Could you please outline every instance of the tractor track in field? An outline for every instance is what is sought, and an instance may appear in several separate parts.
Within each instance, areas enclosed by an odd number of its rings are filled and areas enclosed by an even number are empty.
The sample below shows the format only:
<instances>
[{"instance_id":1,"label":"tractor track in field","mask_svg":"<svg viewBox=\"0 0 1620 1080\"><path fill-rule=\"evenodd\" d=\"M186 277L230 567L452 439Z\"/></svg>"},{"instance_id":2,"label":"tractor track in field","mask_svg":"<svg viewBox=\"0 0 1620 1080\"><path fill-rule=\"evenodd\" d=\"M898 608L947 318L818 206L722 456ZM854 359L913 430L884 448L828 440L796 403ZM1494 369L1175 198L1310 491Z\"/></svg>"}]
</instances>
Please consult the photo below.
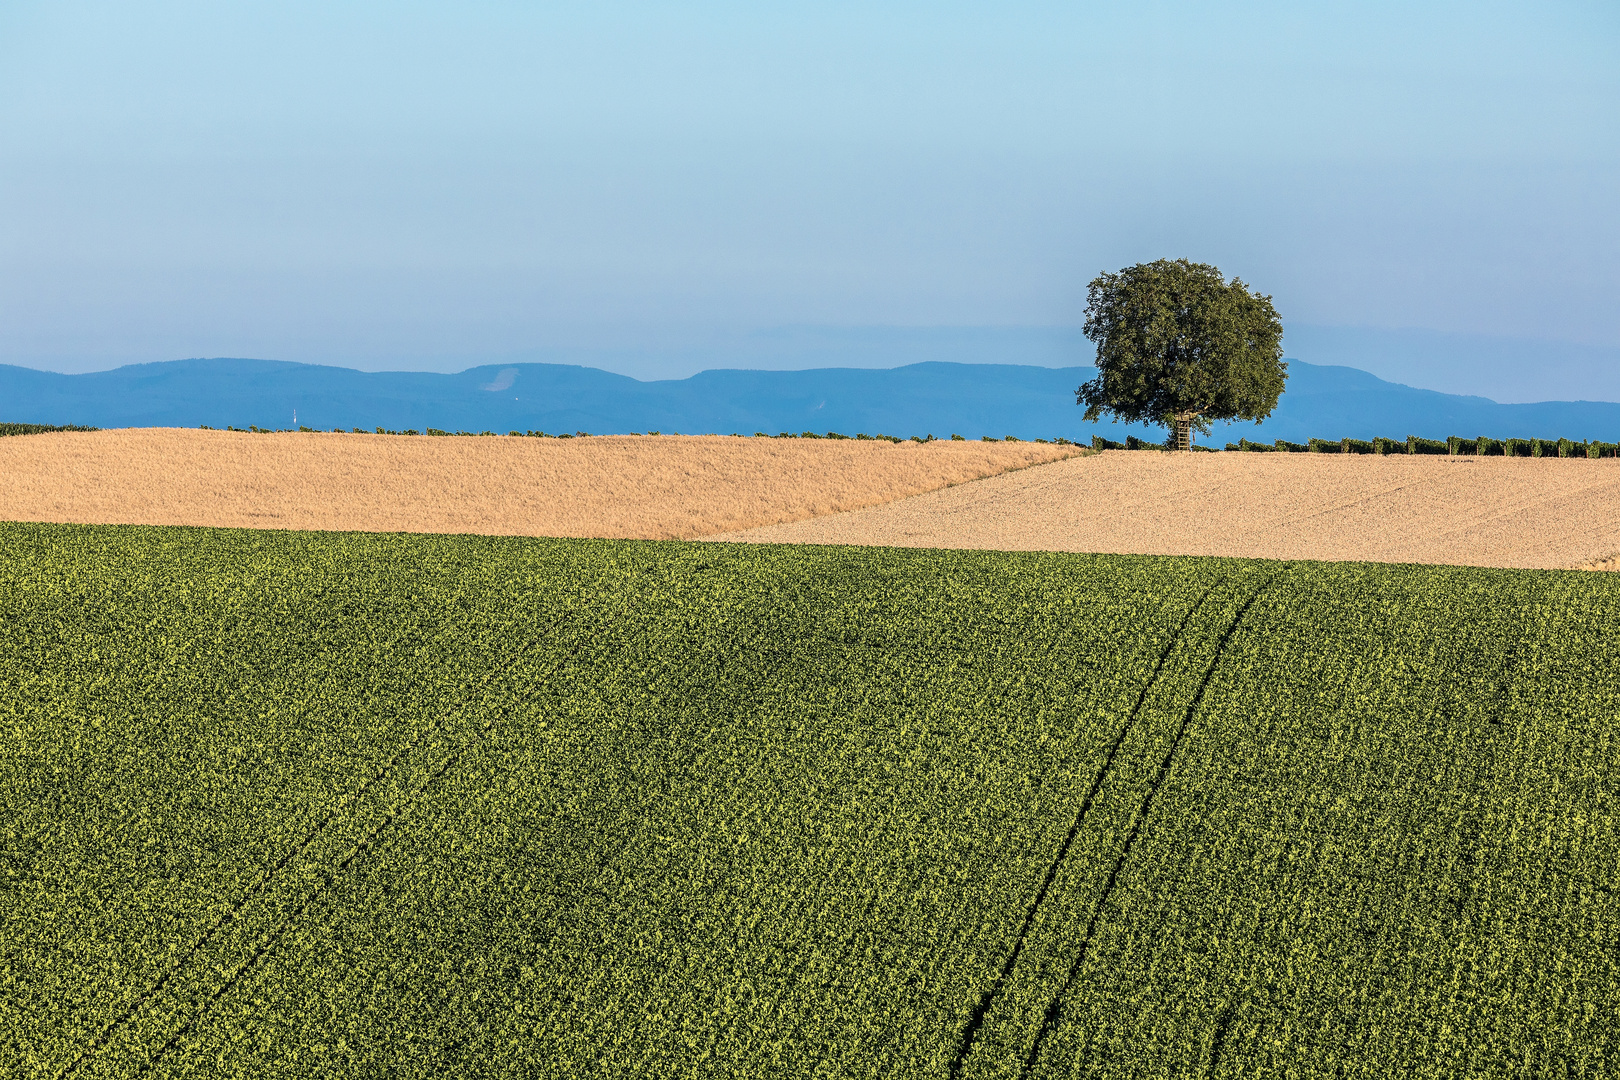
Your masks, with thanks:
<instances>
[{"instance_id":1,"label":"tractor track in field","mask_svg":"<svg viewBox=\"0 0 1620 1080\"><path fill-rule=\"evenodd\" d=\"M296 910L281 920L208 998L147 1061L138 1075L147 1075L208 1013L218 1001L240 984L249 971L274 949L288 929L295 923L345 875L351 865L363 854L372 849L374 841L415 807L421 795L447 773L462 757L473 741L491 731L497 721L491 719L475 732L468 744L449 756L407 799L352 847L345 858L329 873Z\"/></svg>"},{"instance_id":2,"label":"tractor track in field","mask_svg":"<svg viewBox=\"0 0 1620 1080\"><path fill-rule=\"evenodd\" d=\"M1036 916L1117 757L1122 744L1132 730L1148 694L1157 682L1170 655L1183 639L1187 626L1225 579L1220 579L1210 585L1188 610L1161 652L1148 679L1144 681L1135 703L1115 737L1065 837L1024 917L1018 936L999 973L973 1010L950 1068L951 1078L959 1077L989 1010L1009 979L1020 957Z\"/></svg>"},{"instance_id":3,"label":"tractor track in field","mask_svg":"<svg viewBox=\"0 0 1620 1080\"><path fill-rule=\"evenodd\" d=\"M249 904L269 891L280 873L310 847L328 827L394 771L431 736L445 730L448 722L471 706L497 677L513 669L520 659L559 628L567 618L566 613L559 616L501 664L491 669L469 692L460 707L422 730L370 777L314 825L227 910L144 992L115 1018L107 1023L93 1041L65 1068L56 1074L58 1080L71 1077L141 1010L165 991L185 968ZM357 844L340 864L291 916L283 919L263 944L226 979L197 1014L181 1028L145 1066L144 1075L227 990L272 947L289 923L301 915L387 827L399 819L465 752L466 745L457 750ZM475 732L468 744L491 731L495 721L489 720ZM578 645L558 661L557 668L568 662L578 651Z\"/></svg>"},{"instance_id":4,"label":"tractor track in field","mask_svg":"<svg viewBox=\"0 0 1620 1080\"><path fill-rule=\"evenodd\" d=\"M1477 849L1488 818L1489 794L1497 769L1512 692L1523 661L1522 651L1527 636L1524 606L1515 609L1515 617L1502 619L1507 639L1499 674L1490 693L1484 712L1484 723L1480 726L1478 743L1482 748L1469 789L1473 797L1458 821L1455 832L1463 885L1455 898L1452 922L1461 926L1480 889L1477 873Z\"/></svg>"},{"instance_id":5,"label":"tractor track in field","mask_svg":"<svg viewBox=\"0 0 1620 1080\"><path fill-rule=\"evenodd\" d=\"M1281 574L1277 573L1268 577L1244 602L1218 641L1213 655L1185 711L1181 722L1133 819L1130 831L1090 918L1084 937L1062 985L1049 1003L1025 1061L1021 1076L1029 1076L1037 1064L1041 1048L1057 1017L1063 1000L1069 993L1089 954L1100 920L1125 865L1151 811L1152 803L1171 769L1177 751L1200 705L1230 641L1253 605Z\"/></svg>"}]
</instances>

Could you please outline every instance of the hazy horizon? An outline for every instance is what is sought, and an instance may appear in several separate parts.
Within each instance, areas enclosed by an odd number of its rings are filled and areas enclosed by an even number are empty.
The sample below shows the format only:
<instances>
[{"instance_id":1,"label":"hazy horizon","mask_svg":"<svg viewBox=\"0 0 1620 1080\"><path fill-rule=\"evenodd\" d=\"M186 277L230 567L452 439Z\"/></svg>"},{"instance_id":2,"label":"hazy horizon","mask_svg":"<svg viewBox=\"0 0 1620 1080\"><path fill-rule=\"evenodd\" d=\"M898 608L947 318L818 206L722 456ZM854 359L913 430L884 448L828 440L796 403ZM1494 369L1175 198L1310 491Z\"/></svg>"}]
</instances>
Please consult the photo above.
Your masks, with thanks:
<instances>
[{"instance_id":1,"label":"hazy horizon","mask_svg":"<svg viewBox=\"0 0 1620 1080\"><path fill-rule=\"evenodd\" d=\"M460 373L473 368L526 363L576 364L648 381L686 378L704 370L805 370L815 368L893 368L921 362L1000 363L1047 367L1090 366L1095 354L1078 327L847 327L785 326L669 343L627 341L595 346L575 344L482 357L405 358L333 357L315 359L266 356L233 358L307 363L365 371ZM1295 326L1284 343L1287 358L1319 365L1351 367L1404 386L1481 397L1504 404L1552 401L1620 401L1620 349L1428 331ZM9 362L17 366L72 375L111 370L127 365L206 357L168 357L114 362L67 364Z\"/></svg>"},{"instance_id":2,"label":"hazy horizon","mask_svg":"<svg viewBox=\"0 0 1620 1080\"><path fill-rule=\"evenodd\" d=\"M0 362L64 371L194 356L241 356L410 370L558 355L598 356L641 377L670 377L711 354L787 364L827 346L760 345L776 328L895 329L910 351L932 332L944 359L986 327L1009 339L1078 326L1090 278L1161 256L1210 262L1274 297L1299 359L1402 372L1403 383L1514 401L1547 388L1611 387L1620 364L1620 8L1599 2L1346 4L827 4L798 10L702 0L688 4L610 3L570 9L496 2L460 5L145 2L15 0L0 16Z\"/></svg>"}]
</instances>

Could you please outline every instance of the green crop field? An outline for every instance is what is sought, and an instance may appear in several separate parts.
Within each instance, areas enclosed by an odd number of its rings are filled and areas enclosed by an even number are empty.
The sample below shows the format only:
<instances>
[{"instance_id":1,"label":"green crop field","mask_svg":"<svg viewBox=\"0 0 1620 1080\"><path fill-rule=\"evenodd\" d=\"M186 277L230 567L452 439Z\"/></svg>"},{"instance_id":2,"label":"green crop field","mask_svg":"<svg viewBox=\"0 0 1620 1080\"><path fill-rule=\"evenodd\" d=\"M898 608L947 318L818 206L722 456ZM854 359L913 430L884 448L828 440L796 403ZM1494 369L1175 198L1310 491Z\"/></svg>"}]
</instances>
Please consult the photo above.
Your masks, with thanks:
<instances>
[{"instance_id":1,"label":"green crop field","mask_svg":"<svg viewBox=\"0 0 1620 1080\"><path fill-rule=\"evenodd\" d=\"M1599 1076L1620 1074L1620 575L1199 559L0 524L0 1074L18 1077L698 1077Z\"/></svg>"}]
</instances>

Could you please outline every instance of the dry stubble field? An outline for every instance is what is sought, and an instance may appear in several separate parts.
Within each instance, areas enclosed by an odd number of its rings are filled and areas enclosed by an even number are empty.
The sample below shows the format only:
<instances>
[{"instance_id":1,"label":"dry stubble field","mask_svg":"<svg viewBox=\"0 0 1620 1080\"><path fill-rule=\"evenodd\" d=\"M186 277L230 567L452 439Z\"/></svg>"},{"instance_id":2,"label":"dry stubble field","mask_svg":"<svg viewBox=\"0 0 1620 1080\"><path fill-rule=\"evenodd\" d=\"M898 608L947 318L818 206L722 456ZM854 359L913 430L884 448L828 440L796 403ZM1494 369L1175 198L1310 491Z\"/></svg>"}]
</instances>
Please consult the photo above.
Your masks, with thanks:
<instances>
[{"instance_id":1,"label":"dry stubble field","mask_svg":"<svg viewBox=\"0 0 1620 1080\"><path fill-rule=\"evenodd\" d=\"M1235 453L1197 454L1110 451L867 510L745 531L718 538L738 541L1222 556L1450 564L1527 568L1616 568L1620 542L1620 460Z\"/></svg>"},{"instance_id":2,"label":"dry stubble field","mask_svg":"<svg viewBox=\"0 0 1620 1080\"><path fill-rule=\"evenodd\" d=\"M1436 563L1528 568L1617 567L1620 550L1620 462L1611 460L1119 452L1080 455L1072 448L1029 443L937 442L927 444L720 437L448 438L318 433L252 434L174 429L87 432L0 438L0 518L11 520L629 538L707 538L739 541Z\"/></svg>"},{"instance_id":3,"label":"dry stubble field","mask_svg":"<svg viewBox=\"0 0 1620 1080\"><path fill-rule=\"evenodd\" d=\"M53 433L0 438L0 520L657 539L688 538L856 509L1069 456L1074 448L1030 443L937 442L922 444L870 441L668 436L604 436L570 439L399 436L325 433L255 434L184 429L125 429L83 433Z\"/></svg>"}]
</instances>

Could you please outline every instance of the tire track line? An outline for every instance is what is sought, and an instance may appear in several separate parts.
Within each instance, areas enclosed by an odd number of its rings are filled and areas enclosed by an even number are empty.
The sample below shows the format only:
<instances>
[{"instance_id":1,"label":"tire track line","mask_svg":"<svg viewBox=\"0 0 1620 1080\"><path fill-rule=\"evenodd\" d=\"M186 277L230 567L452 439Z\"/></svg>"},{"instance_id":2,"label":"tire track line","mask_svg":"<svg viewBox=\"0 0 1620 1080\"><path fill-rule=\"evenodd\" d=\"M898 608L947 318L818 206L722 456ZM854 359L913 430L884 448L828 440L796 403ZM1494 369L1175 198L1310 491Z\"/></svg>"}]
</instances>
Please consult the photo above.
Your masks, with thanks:
<instances>
[{"instance_id":1,"label":"tire track line","mask_svg":"<svg viewBox=\"0 0 1620 1080\"><path fill-rule=\"evenodd\" d=\"M1020 1075L1027 1078L1033 1071L1045 1040L1058 1014L1062 1000L1070 991L1089 953L1101 915L1149 815L1153 801L1169 772L1176 752L1198 709L1229 642L1252 606L1280 574L1273 574L1246 600L1219 640L1212 658L1185 712L1181 723L1133 820L1131 829L1090 918L1084 938L1062 986L1048 1005Z\"/></svg>"},{"instance_id":2,"label":"tire track line","mask_svg":"<svg viewBox=\"0 0 1620 1080\"><path fill-rule=\"evenodd\" d=\"M950 1068L952 1080L959 1077L990 1009L1008 981L1020 957L1037 912L1044 901L1112 766L1125 739L1131 731L1149 692L1156 683L1170 655L1183 638L1187 626L1215 590L1225 582L1224 578L1213 582L1189 609L1161 652L1150 676L1144 683L1134 705L1112 743L1055 857L1049 866L1042 883L1026 913L1014 945L997 976L973 1010Z\"/></svg>"},{"instance_id":3,"label":"tire track line","mask_svg":"<svg viewBox=\"0 0 1620 1080\"><path fill-rule=\"evenodd\" d=\"M372 848L374 841L415 807L423 795L458 763L469 750L494 728L510 709L506 709L487 720L429 776L350 849L346 857L324 877L298 909L282 919L201 1006L145 1063L136 1075L145 1077L206 1016L215 1004L238 985L253 967L271 952L290 928L343 877L354 862ZM564 618L560 617L553 624L523 647L505 665L488 675L481 686L498 674L510 671L521 657L538 645ZM583 637L540 678L546 680L571 662L584 649ZM613 618L621 617L628 612L631 602L627 599Z\"/></svg>"},{"instance_id":4,"label":"tire track line","mask_svg":"<svg viewBox=\"0 0 1620 1080\"><path fill-rule=\"evenodd\" d=\"M470 690L460 706L420 732L394 755L360 787L342 800L271 867L264 871L254 885L212 923L199 939L168 968L161 977L118 1016L106 1024L94 1040L64 1069L56 1074L57 1080L72 1077L90 1057L105 1046L115 1032L129 1021L162 992L197 954L211 943L225 926L234 922L241 910L269 889L279 873L307 850L334 821L363 798L370 789L393 773L405 759L429 737L443 731L450 720L462 714L497 676L510 671L520 659L563 624L567 616L561 615L502 664L492 669Z\"/></svg>"},{"instance_id":5,"label":"tire track line","mask_svg":"<svg viewBox=\"0 0 1620 1080\"><path fill-rule=\"evenodd\" d=\"M474 743L493 728L496 722L492 719L484 724L465 745L447 758L416 790L352 847L347 855L316 887L300 906L273 928L196 1011L147 1061L136 1075L146 1076L208 1013L217 1002L240 983L245 975L273 950L290 927L301 919L312 906L329 891L359 857L370 849L380 835L415 807L421 795L448 772Z\"/></svg>"}]
</instances>

